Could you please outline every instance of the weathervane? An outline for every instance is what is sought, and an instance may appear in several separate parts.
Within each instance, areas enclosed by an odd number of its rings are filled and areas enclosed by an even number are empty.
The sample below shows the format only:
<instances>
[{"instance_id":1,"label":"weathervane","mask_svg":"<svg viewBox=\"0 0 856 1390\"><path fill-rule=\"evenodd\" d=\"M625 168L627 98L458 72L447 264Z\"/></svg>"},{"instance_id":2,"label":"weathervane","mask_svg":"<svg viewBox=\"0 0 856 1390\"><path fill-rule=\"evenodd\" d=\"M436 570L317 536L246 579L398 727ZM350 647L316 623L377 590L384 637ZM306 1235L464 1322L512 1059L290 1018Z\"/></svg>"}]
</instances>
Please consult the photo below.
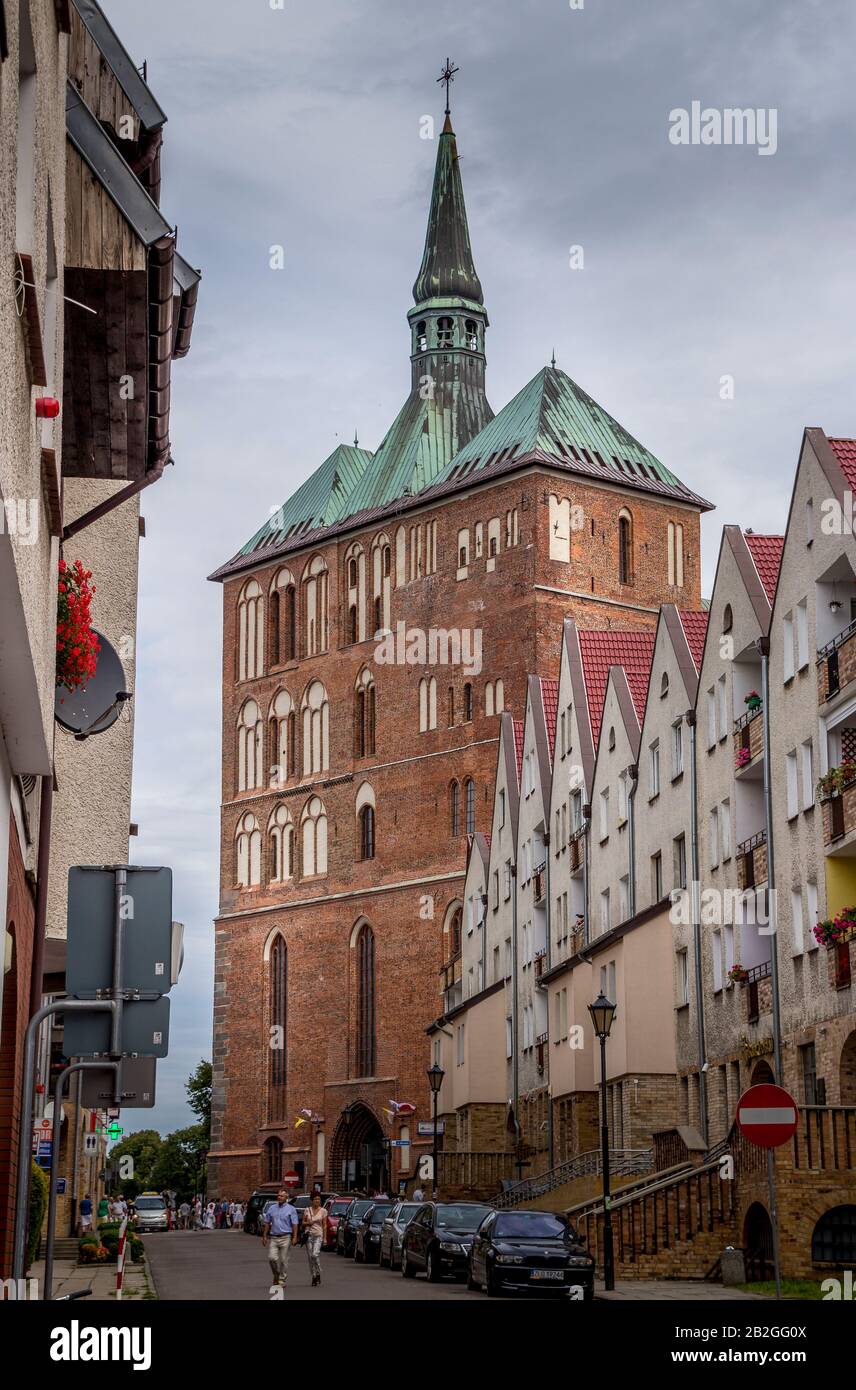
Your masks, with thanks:
<instances>
[{"instance_id":1,"label":"weathervane","mask_svg":"<svg viewBox=\"0 0 856 1390\"><path fill-rule=\"evenodd\" d=\"M459 69L453 63L451 59L447 57L444 69L437 81L441 83L445 83L446 89L446 102L445 113L448 117L450 113L449 94L450 85Z\"/></svg>"}]
</instances>

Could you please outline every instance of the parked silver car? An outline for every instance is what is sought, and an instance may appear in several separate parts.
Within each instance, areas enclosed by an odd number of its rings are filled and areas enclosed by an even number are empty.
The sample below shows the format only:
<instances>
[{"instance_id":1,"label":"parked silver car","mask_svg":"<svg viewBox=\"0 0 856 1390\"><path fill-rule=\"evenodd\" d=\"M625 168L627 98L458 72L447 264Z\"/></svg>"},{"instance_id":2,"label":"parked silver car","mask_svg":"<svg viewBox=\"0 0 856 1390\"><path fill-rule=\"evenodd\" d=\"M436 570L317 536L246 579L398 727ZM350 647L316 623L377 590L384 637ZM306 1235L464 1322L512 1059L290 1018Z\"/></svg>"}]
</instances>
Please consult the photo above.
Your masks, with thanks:
<instances>
[{"instance_id":1,"label":"parked silver car","mask_svg":"<svg viewBox=\"0 0 856 1390\"><path fill-rule=\"evenodd\" d=\"M405 1229L416 1212L420 1209L421 1203L405 1200L397 1202L383 1222L381 1233L381 1244L379 1258L379 1266L399 1269L401 1262L401 1243Z\"/></svg>"}]
</instances>

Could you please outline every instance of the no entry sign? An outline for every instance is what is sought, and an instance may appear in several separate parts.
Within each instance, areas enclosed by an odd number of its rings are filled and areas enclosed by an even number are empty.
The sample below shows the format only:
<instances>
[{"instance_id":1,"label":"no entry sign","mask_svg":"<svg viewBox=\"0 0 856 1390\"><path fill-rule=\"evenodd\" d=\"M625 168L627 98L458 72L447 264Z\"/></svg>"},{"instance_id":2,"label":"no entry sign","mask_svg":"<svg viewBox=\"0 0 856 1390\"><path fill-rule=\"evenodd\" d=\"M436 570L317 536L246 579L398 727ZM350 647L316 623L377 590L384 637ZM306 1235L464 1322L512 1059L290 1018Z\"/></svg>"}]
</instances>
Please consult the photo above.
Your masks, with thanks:
<instances>
[{"instance_id":1,"label":"no entry sign","mask_svg":"<svg viewBox=\"0 0 856 1390\"><path fill-rule=\"evenodd\" d=\"M740 1099L737 1108L737 1123L744 1137L756 1146L769 1149L776 1148L788 1142L796 1131L798 1124L797 1103L785 1089L773 1084L763 1083L749 1088Z\"/></svg>"},{"instance_id":2,"label":"no entry sign","mask_svg":"<svg viewBox=\"0 0 856 1390\"><path fill-rule=\"evenodd\" d=\"M295 1171L292 1170L287 1172L283 1176L283 1182L285 1185L290 1187L298 1185L299 1181L299 1174Z\"/></svg>"}]
</instances>

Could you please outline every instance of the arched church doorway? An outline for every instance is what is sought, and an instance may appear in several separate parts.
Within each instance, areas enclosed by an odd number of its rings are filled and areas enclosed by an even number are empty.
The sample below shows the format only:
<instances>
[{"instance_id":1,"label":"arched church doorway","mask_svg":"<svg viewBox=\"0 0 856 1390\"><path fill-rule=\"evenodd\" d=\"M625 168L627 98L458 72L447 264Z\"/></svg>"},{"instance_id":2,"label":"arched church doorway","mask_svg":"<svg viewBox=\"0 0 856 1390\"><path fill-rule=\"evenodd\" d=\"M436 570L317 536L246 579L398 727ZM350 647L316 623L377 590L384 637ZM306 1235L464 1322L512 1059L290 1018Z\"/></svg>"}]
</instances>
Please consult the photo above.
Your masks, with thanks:
<instances>
[{"instance_id":1,"label":"arched church doorway","mask_svg":"<svg viewBox=\"0 0 856 1390\"><path fill-rule=\"evenodd\" d=\"M386 1151L382 1127L373 1112L362 1102L355 1102L340 1115L334 1134L331 1149L330 1178L333 1187L339 1191L363 1191L369 1193L387 1190L388 1181Z\"/></svg>"},{"instance_id":2,"label":"arched church doorway","mask_svg":"<svg viewBox=\"0 0 856 1390\"><path fill-rule=\"evenodd\" d=\"M764 1084L774 1084L774 1074L768 1062L761 1060L756 1063L751 1075L751 1085Z\"/></svg>"},{"instance_id":3,"label":"arched church doorway","mask_svg":"<svg viewBox=\"0 0 856 1390\"><path fill-rule=\"evenodd\" d=\"M773 1272L773 1236L771 1220L767 1210L760 1202L751 1204L746 1214L744 1225L744 1245L747 1280L751 1282L764 1281L771 1277Z\"/></svg>"},{"instance_id":4,"label":"arched church doorway","mask_svg":"<svg viewBox=\"0 0 856 1390\"><path fill-rule=\"evenodd\" d=\"M856 1106L856 1029L848 1035L842 1049L839 1068L839 1105L844 1106Z\"/></svg>"}]
</instances>

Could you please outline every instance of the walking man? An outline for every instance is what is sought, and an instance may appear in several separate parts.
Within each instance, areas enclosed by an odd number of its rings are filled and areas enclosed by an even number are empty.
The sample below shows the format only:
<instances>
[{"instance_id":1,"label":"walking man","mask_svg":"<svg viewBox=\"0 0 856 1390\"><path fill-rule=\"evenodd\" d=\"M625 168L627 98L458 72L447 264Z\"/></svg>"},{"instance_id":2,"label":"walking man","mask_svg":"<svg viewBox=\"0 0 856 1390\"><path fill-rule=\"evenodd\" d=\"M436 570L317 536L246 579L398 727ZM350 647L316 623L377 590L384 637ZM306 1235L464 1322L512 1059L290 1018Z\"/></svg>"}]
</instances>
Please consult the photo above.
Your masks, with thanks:
<instances>
[{"instance_id":1,"label":"walking man","mask_svg":"<svg viewBox=\"0 0 856 1390\"><path fill-rule=\"evenodd\" d=\"M180 1224L180 1228L185 1231L189 1229L190 1204L185 1199L181 1204L179 1208Z\"/></svg>"},{"instance_id":2,"label":"walking man","mask_svg":"<svg viewBox=\"0 0 856 1390\"><path fill-rule=\"evenodd\" d=\"M321 1282L321 1266L320 1257L322 1246L326 1245L328 1212L321 1204L321 1194L317 1191L312 1194L311 1205L304 1212L303 1223L306 1233L307 1252L311 1276L312 1287L320 1286Z\"/></svg>"},{"instance_id":3,"label":"walking man","mask_svg":"<svg viewBox=\"0 0 856 1390\"><path fill-rule=\"evenodd\" d=\"M262 1244L266 1248L270 1245L268 1257L273 1273L273 1283L285 1288L291 1247L298 1244L299 1214L289 1201L287 1192L283 1189L278 1193L277 1201L268 1207L264 1222Z\"/></svg>"}]
</instances>

